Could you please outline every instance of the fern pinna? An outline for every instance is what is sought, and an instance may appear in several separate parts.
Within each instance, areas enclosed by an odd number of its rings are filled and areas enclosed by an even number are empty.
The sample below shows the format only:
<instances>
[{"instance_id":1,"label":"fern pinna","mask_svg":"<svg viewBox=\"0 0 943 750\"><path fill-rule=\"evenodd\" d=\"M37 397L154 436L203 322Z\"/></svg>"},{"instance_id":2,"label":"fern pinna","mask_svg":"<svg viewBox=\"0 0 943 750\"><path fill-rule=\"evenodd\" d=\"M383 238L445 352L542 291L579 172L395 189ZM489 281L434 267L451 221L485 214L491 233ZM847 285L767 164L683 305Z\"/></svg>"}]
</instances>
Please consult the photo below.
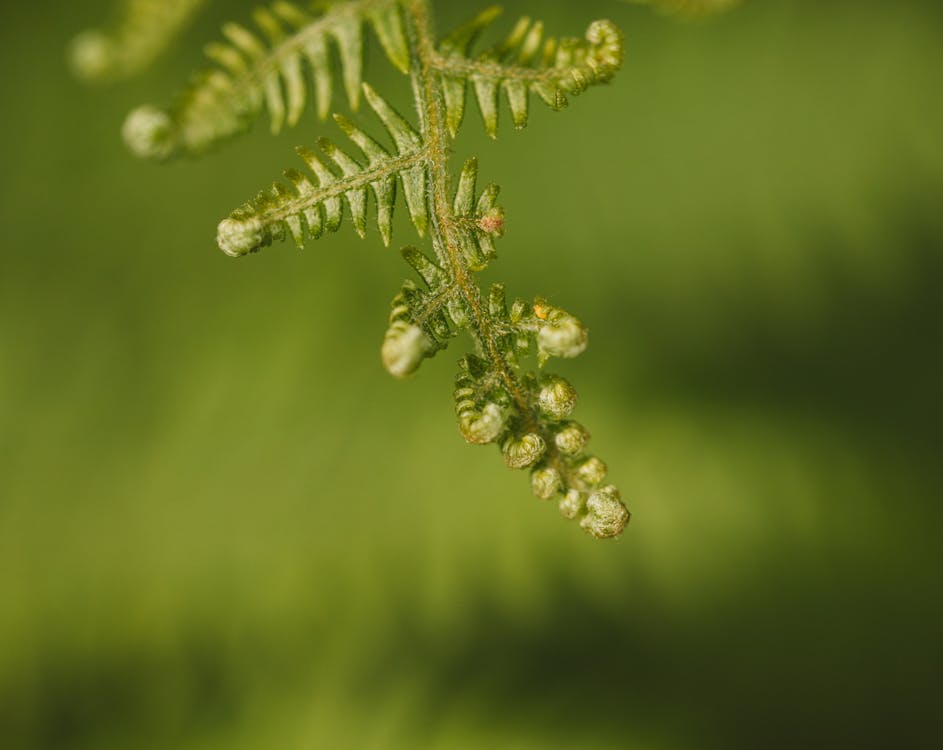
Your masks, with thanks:
<instances>
[{"instance_id":1,"label":"fern pinna","mask_svg":"<svg viewBox=\"0 0 943 750\"><path fill-rule=\"evenodd\" d=\"M273 131L300 121L312 85L319 115L326 116L334 93L334 46L344 90L353 110L364 98L390 141L384 143L375 126L361 126L340 115L333 116L345 136L342 145L322 137L316 149L298 148L305 169L287 169L285 178L243 205L218 225L218 245L229 256L244 256L289 237L299 245L340 228L346 214L361 237L373 223L385 245L392 241L392 217L398 189L419 238L428 238L431 254L409 246L401 254L416 275L395 296L381 351L383 365L394 377L408 377L463 329L470 335L475 350L461 358L455 382L454 407L461 435L471 444L498 444L508 468L529 470L535 496L557 500L561 512L596 538L619 537L630 517L601 460L586 453L589 432L571 418L578 396L566 379L542 371L549 359L576 357L587 347L587 329L575 316L543 299L508 301L500 283L483 292L474 277L496 257L495 242L503 234L504 216L494 185L478 188L478 160L468 159L455 182L447 166L451 144L464 119L469 92L489 136L499 133L499 99L506 98L515 129L526 125L531 94L555 110L567 106L568 98L612 78L623 60L623 36L609 20L592 22L583 38L550 38L539 23L523 18L498 42L476 52L478 38L496 19L501 9L491 7L436 42L429 0L352 0L319 4L318 13L281 1L255 12L256 32L232 23L224 28L225 43L210 45L208 54L217 65L199 76L168 110L145 106L130 114L123 129L128 146L138 155L159 160L201 152L238 133L267 111ZM390 62L411 79L418 120L403 116L361 78L365 27L372 28ZM531 355L537 363L535 372L524 367ZM376 212L368 223L370 195Z\"/></svg>"}]
</instances>

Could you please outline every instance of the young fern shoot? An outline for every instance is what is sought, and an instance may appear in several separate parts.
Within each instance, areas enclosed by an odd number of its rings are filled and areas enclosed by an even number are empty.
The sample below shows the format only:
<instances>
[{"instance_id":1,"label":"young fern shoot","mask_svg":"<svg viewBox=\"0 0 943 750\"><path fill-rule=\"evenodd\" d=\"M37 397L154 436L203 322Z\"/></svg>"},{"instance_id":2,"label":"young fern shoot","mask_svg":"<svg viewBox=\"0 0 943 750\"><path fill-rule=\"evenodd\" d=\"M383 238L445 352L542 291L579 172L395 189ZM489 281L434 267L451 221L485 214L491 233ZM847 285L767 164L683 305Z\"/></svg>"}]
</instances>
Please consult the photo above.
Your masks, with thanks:
<instances>
[{"instance_id":1,"label":"young fern shoot","mask_svg":"<svg viewBox=\"0 0 943 750\"><path fill-rule=\"evenodd\" d=\"M587 329L575 316L541 298L509 301L501 283L483 291L474 276L496 258L496 241L503 235L504 215L495 184L479 189L477 159L467 159L456 181L448 168L452 142L464 122L469 89L487 134L495 138L500 130L499 100L506 97L515 129L526 126L531 93L556 111L568 105L568 98L612 79L623 61L623 35L609 20L592 22L583 38L547 38L541 23L523 17L498 43L476 52L476 40L497 18L501 9L491 7L437 41L430 0L352 0L330 3L316 16L280 1L254 15L262 36L234 24L223 29L228 42L207 49L219 66L198 77L170 109L139 108L126 120L125 139L135 154L159 160L202 152L245 129L267 110L274 131L298 121L306 104L307 78L312 81L319 114L326 115L334 92L330 45L337 46L344 89L353 110L363 98L389 139L340 115L333 116L344 137L340 143L322 137L317 150L297 149L307 171L287 169L287 182L278 182L219 222L218 246L231 257L245 256L289 237L298 245L339 229L346 215L360 237L374 224L385 246L392 242L392 217L398 189L419 239L427 239L431 254L411 246L401 251L417 280L407 280L395 296L381 350L382 363L394 377L407 378L463 330L469 334L474 349L460 359L453 397L460 434L471 444L497 444L507 467L529 471L533 493L544 500L556 499L561 513L598 539L620 536L630 517L616 487L606 482L606 464L585 452L590 433L571 418L578 397L574 387L563 378L543 371L550 359L581 355L588 343ZM391 63L410 78L417 119L399 113L362 78L363 27L371 27ZM376 216L367 217L371 194ZM531 355L536 369L524 366Z\"/></svg>"}]
</instances>

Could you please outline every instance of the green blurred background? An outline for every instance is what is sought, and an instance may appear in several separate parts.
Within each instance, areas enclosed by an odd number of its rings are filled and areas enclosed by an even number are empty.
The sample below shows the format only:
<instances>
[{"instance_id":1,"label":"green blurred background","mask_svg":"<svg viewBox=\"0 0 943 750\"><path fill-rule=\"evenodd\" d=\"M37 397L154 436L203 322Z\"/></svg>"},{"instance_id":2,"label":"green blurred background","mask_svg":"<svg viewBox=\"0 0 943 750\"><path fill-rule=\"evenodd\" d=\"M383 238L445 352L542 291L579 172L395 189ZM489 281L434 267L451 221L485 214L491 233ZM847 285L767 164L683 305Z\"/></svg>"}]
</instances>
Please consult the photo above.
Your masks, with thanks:
<instances>
[{"instance_id":1,"label":"green blurred background","mask_svg":"<svg viewBox=\"0 0 943 750\"><path fill-rule=\"evenodd\" d=\"M593 17L611 17L627 31L627 66L610 88L592 90L560 115L535 102L529 129L489 142L472 116L456 146L456 160L478 154L484 177L502 184L509 228L488 278L504 280L512 296L544 295L582 317L593 331L587 354L557 367L583 394L578 413L635 516L621 542L595 543L529 492L525 475L506 471L496 451L463 445L450 412L451 379L463 340L403 384L387 377L377 356L391 299L408 270L395 252L346 228L299 253L286 244L236 262L214 249L215 222L295 161L291 146L337 130L308 116L296 130L273 140L262 127L200 161L159 167L134 161L119 142L123 115L141 102L164 103L200 63L200 48L224 20L246 18L249 2L216 3L158 66L134 82L106 89L82 88L62 62L69 37L107 16L108 1L5 4L0 32L2 127L0 314L0 744L5 748L503 748L670 749L937 746L941 735L941 498L943 190L943 9L936 0L758 0L709 23L679 24L615 0L507 2L508 13L539 12L553 34L579 33ZM409 87L374 54L367 78L405 107ZM439 27L449 27L478 6L442 1Z\"/></svg>"}]
</instances>

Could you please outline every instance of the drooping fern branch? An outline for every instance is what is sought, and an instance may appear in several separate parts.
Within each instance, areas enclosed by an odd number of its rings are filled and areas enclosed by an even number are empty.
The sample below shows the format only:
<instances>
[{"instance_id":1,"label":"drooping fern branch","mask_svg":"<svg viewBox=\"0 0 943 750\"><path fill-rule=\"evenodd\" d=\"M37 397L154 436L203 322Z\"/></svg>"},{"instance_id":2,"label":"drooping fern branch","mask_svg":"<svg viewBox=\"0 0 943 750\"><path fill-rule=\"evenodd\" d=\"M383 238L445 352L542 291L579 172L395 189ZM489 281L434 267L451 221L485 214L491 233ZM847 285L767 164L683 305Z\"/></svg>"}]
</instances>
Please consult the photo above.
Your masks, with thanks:
<instances>
[{"instance_id":1,"label":"drooping fern branch","mask_svg":"<svg viewBox=\"0 0 943 750\"><path fill-rule=\"evenodd\" d=\"M200 151L242 130L266 108L275 129L296 122L304 106L304 57L324 112L332 91L332 61L325 51L329 39L338 45L341 73L352 108L362 93L390 139L386 144L343 116L334 115L348 143L319 140L318 151L298 149L309 171L287 170L286 179L244 204L218 225L218 244L230 256L243 256L290 236L298 245L339 228L347 211L358 234L366 234L369 201L375 203L376 225L385 244L391 243L393 210L398 187L419 238L428 237L432 256L410 246L401 252L418 279L406 281L395 297L380 355L389 373L401 378L414 374L424 360L447 346L460 330L468 332L474 350L461 358L455 381L454 408L461 434L470 444L498 444L507 467L529 470L535 496L557 500L561 512L596 538L619 537L630 517L601 460L586 453L588 430L570 419L578 398L570 382L542 370L550 359L575 357L586 349L589 334L575 316L541 298L508 302L500 283L483 292L474 276L495 258L495 241L503 234L504 216L494 185L478 189L478 160L468 159L454 183L448 166L452 142L462 123L468 89L472 90L488 134L497 135L500 92L504 91L515 127L525 126L531 93L555 109L564 107L568 97L611 79L623 61L623 35L610 21L593 22L583 39L544 39L542 25L523 18L501 41L479 53L471 51L478 36L498 15L491 8L439 41L433 33L430 0L350 0L332 3L319 15L307 15L282 1L255 15L268 43L241 27L227 26L229 46L210 49L223 68L200 77L170 111L138 110L129 118L124 134L135 153L157 158ZM410 76L418 120L410 122L361 79L362 27L372 25L391 62Z\"/></svg>"}]
</instances>

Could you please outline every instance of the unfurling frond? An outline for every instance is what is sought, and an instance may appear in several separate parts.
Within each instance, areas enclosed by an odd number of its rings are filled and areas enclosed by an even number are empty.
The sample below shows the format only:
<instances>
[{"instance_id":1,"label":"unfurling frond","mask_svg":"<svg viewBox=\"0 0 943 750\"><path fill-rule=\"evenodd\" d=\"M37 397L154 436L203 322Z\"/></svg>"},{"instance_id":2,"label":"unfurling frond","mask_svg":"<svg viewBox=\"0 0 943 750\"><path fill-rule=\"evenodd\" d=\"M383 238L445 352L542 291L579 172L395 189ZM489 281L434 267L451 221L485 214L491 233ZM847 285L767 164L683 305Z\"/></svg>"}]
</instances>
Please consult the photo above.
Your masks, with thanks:
<instances>
[{"instance_id":1,"label":"unfurling frond","mask_svg":"<svg viewBox=\"0 0 943 750\"><path fill-rule=\"evenodd\" d=\"M312 16L291 3L281 1L255 11L254 18L262 36L232 22L222 28L226 42L207 45L206 54L218 66L200 74L165 115L161 127L148 130L146 124L155 122L153 106L132 111L125 126L127 144L136 155L146 158L165 159L176 154L200 152L244 130L266 109L270 115L272 132L278 133L284 125L295 126L304 112L308 96L307 66L315 92L319 114L323 120L330 110L334 87L332 45L337 47L341 77L352 109L358 109L361 91L365 22L373 28L391 62L403 72L408 72L409 56L399 5L395 0L361 0L331 3L322 15Z\"/></svg>"},{"instance_id":2,"label":"unfurling frond","mask_svg":"<svg viewBox=\"0 0 943 750\"><path fill-rule=\"evenodd\" d=\"M220 249L234 257L253 252L290 235L301 248L306 237L319 238L325 230L336 231L341 225L346 202L355 229L362 237L366 234L368 190L373 194L377 207L377 225L384 243L388 245L392 234L392 221L397 179L401 184L412 221L420 236L424 235L428 222L426 191L425 149L418 132L368 85L363 86L370 106L381 120L396 146L391 152L343 116L334 115L338 125L364 155L356 159L331 141L323 138L318 141L319 148L334 166L332 171L314 151L302 148L297 150L315 177L314 181L294 168L284 172L291 184L275 183L270 191L263 192L234 212L219 224L217 238Z\"/></svg>"},{"instance_id":3,"label":"unfurling frond","mask_svg":"<svg viewBox=\"0 0 943 750\"><path fill-rule=\"evenodd\" d=\"M207 0L123 0L117 12L117 21L108 29L88 29L76 35L69 46L69 62L76 76L90 82L110 82L130 77L142 71L167 47L205 4Z\"/></svg>"},{"instance_id":4,"label":"unfurling frond","mask_svg":"<svg viewBox=\"0 0 943 750\"><path fill-rule=\"evenodd\" d=\"M567 95L577 95L592 85L609 81L621 65L624 53L622 32L610 21L597 21L590 25L584 39L544 37L543 24L522 17L505 38L484 52L472 56L471 48L483 30L491 24L501 12L500 8L491 7L446 37L440 44L434 67L440 76L450 133L455 136L464 117L467 86L471 86L487 132L492 138L497 136L500 91L504 92L508 100L514 126L522 129L528 121L529 95L532 91L551 108L558 110L568 105Z\"/></svg>"}]
</instances>

